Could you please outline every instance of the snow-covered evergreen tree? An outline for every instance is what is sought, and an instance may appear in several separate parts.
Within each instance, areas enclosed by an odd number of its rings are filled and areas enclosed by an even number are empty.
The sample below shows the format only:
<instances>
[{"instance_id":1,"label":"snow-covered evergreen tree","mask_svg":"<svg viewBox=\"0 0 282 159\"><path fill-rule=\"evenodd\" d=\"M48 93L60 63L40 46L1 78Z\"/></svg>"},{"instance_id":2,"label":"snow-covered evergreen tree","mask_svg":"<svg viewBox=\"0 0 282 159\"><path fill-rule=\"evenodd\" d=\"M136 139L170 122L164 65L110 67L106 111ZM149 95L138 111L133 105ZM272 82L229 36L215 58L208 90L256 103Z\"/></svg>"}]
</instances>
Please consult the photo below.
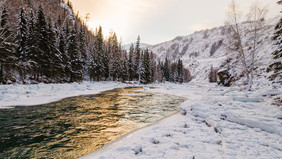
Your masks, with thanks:
<instances>
[{"instance_id":1,"label":"snow-covered evergreen tree","mask_svg":"<svg viewBox=\"0 0 282 159\"><path fill-rule=\"evenodd\" d=\"M26 57L29 68L28 71L30 72L28 73L31 77L30 78L38 81L38 74L39 70L38 57L39 59L37 52L37 46L36 48L37 38L35 37L35 33L34 16L33 11L30 11L29 15L27 19L27 27L28 31L27 33L26 50Z\"/></svg>"},{"instance_id":2,"label":"snow-covered evergreen tree","mask_svg":"<svg viewBox=\"0 0 282 159\"><path fill-rule=\"evenodd\" d=\"M133 43L130 47L129 51L128 66L128 70L129 80L132 81L135 75L134 68L134 63L133 59L134 55L134 48Z\"/></svg>"},{"instance_id":3,"label":"snow-covered evergreen tree","mask_svg":"<svg viewBox=\"0 0 282 159\"><path fill-rule=\"evenodd\" d=\"M15 41L17 46L16 53L20 61L26 61L26 50L27 32L27 22L24 8L21 8L20 11L18 18L17 35L16 33Z\"/></svg>"},{"instance_id":4,"label":"snow-covered evergreen tree","mask_svg":"<svg viewBox=\"0 0 282 159\"><path fill-rule=\"evenodd\" d=\"M111 43L111 47L109 63L110 71L110 75L113 79L115 81L117 79L119 79L122 68L123 63L122 62L122 57L121 48L119 46L116 34L114 32L111 38L110 36L111 40L112 38Z\"/></svg>"},{"instance_id":5,"label":"snow-covered evergreen tree","mask_svg":"<svg viewBox=\"0 0 282 159\"><path fill-rule=\"evenodd\" d=\"M13 33L10 29L11 27L8 22L9 18L9 16L8 11L4 8L2 10L2 11L0 19L0 84L5 84L15 82L16 79L15 78L13 72L12 72L15 67L16 63L16 59L17 60L13 51L13 50L15 47L15 45L13 41ZM4 6L0 6L3 7L5 7Z\"/></svg>"},{"instance_id":6,"label":"snow-covered evergreen tree","mask_svg":"<svg viewBox=\"0 0 282 159\"><path fill-rule=\"evenodd\" d=\"M273 71L272 75L268 78L271 80L277 83L282 83L282 17L281 17L278 23L275 28L275 33L273 39L276 43L275 44L277 48L272 54L273 54L273 61L269 66L267 70L267 72ZM280 1L276 2L280 5L282 4L282 1Z\"/></svg>"},{"instance_id":7,"label":"snow-covered evergreen tree","mask_svg":"<svg viewBox=\"0 0 282 159\"><path fill-rule=\"evenodd\" d=\"M59 82L60 80L63 76L63 71L64 67L63 66L62 55L58 48L56 40L57 39L52 23L51 19L49 16L47 32L48 34L47 41L48 39L48 49L49 55L51 60L49 64L50 78L52 78L52 82Z\"/></svg>"},{"instance_id":8,"label":"snow-covered evergreen tree","mask_svg":"<svg viewBox=\"0 0 282 159\"><path fill-rule=\"evenodd\" d=\"M163 69L163 74L164 78L166 81L170 81L170 69L169 65L170 65L168 60L166 57L164 64L163 63L163 67L162 71Z\"/></svg>"},{"instance_id":9,"label":"snow-covered evergreen tree","mask_svg":"<svg viewBox=\"0 0 282 159\"><path fill-rule=\"evenodd\" d=\"M155 59L156 59L153 53L154 52L150 52L150 58L149 59L150 63L149 61L150 71L150 82L154 82L156 78L156 72L155 74L156 70L156 63Z\"/></svg>"},{"instance_id":10,"label":"snow-covered evergreen tree","mask_svg":"<svg viewBox=\"0 0 282 159\"><path fill-rule=\"evenodd\" d=\"M37 17L35 25L35 34L34 38L36 39L36 47L37 61L36 61L39 65L39 73L42 79L44 76L49 77L51 76L50 65L51 59L49 50L48 41L47 37L48 37L47 25L45 17L43 10L41 6L40 5L37 13Z\"/></svg>"},{"instance_id":11,"label":"snow-covered evergreen tree","mask_svg":"<svg viewBox=\"0 0 282 159\"><path fill-rule=\"evenodd\" d=\"M177 63L177 82L182 83L183 83L183 79L184 81L183 76L183 64L181 59L179 59Z\"/></svg>"},{"instance_id":12,"label":"snow-covered evergreen tree","mask_svg":"<svg viewBox=\"0 0 282 159\"><path fill-rule=\"evenodd\" d=\"M135 79L139 80L140 82L140 78L142 66L141 56L140 43L140 36L138 36L135 48L134 55L134 65Z\"/></svg>"},{"instance_id":13,"label":"snow-covered evergreen tree","mask_svg":"<svg viewBox=\"0 0 282 159\"><path fill-rule=\"evenodd\" d=\"M128 81L128 63L127 54L125 53L124 52L123 57L121 63L122 61L122 67L120 71L121 71L120 76L121 79L124 83L127 79Z\"/></svg>"},{"instance_id":14,"label":"snow-covered evergreen tree","mask_svg":"<svg viewBox=\"0 0 282 159\"><path fill-rule=\"evenodd\" d=\"M21 8L19 13L18 18L17 32L15 38L15 43L17 47L16 49L16 53L18 60L18 69L20 76L22 82L25 83L26 76L29 66L28 62L27 61L27 38L28 34L27 21L25 12L24 8Z\"/></svg>"},{"instance_id":15,"label":"snow-covered evergreen tree","mask_svg":"<svg viewBox=\"0 0 282 159\"><path fill-rule=\"evenodd\" d=\"M79 82L83 80L83 63L80 51L79 50L79 46L77 40L77 24L75 24L73 28L71 30L70 34L68 38L67 51L69 55L70 59L71 72L70 73L70 82Z\"/></svg>"},{"instance_id":16,"label":"snow-covered evergreen tree","mask_svg":"<svg viewBox=\"0 0 282 159\"><path fill-rule=\"evenodd\" d=\"M149 51L147 48L144 52L144 53L142 57L142 65L141 80L140 82L144 84L147 84L151 82L151 75L150 62L150 58Z\"/></svg>"}]
</instances>

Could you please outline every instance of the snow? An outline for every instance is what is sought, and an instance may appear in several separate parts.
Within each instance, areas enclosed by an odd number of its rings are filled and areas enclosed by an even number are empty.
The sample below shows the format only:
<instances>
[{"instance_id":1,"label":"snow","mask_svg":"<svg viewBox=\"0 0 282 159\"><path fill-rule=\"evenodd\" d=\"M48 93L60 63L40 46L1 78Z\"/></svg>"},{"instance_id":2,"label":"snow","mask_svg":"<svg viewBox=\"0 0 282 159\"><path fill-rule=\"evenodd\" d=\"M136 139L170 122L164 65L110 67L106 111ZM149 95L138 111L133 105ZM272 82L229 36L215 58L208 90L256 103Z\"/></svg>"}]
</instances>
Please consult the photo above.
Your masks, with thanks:
<instances>
[{"instance_id":1,"label":"snow","mask_svg":"<svg viewBox=\"0 0 282 159\"><path fill-rule=\"evenodd\" d=\"M271 105L273 98L281 97L282 88L269 86L261 87L257 85L252 92L242 91L243 89L237 86L231 87L222 87L215 84L191 82L187 84L178 84L168 83L147 85L140 91L160 92L184 97L188 99L180 107L180 112L162 120L157 123L130 133L94 152L87 155L81 158L96 158L100 159L107 158L193 158L276 158L281 158L282 154L282 132L281 119L282 113L281 106ZM58 100L62 98L86 94L92 94L111 89L132 86L126 84L115 82L82 82L84 83L60 84L17 85L0 85L0 107L4 108L17 105L28 105L41 104ZM267 81L261 81L262 84Z\"/></svg>"},{"instance_id":2,"label":"snow","mask_svg":"<svg viewBox=\"0 0 282 159\"><path fill-rule=\"evenodd\" d=\"M194 78L189 84L175 84L171 83L153 84L145 86L142 91L158 92L185 97L187 100L181 105L179 113L162 120L155 124L135 131L130 133L94 152L87 155L81 158L96 158L100 159L117 158L183 158L187 159L200 158L223 158L227 159L240 158L270 158L279 159L282 155L282 106L272 105L276 97L282 99L282 89L281 84L273 84L267 80L268 75L265 70L272 60L271 53L275 48L271 39L274 26L278 19L277 17L266 21L267 25L261 38L263 43L258 50L258 67L257 72L260 76L254 78L254 84L251 91L245 91L242 79L236 82L236 85L229 87L222 87L215 84L207 83L210 66L219 67L227 59L226 49L222 46L218 48L214 54L210 57L210 51L213 44L226 39L226 37L223 33L224 27L217 28L205 31L196 32L190 35L182 37L178 37L171 41L150 47L160 60L164 60L166 56L172 59L182 58L184 64L191 72ZM68 97L82 95L99 93L99 92L116 88L120 88L133 85L125 84L117 82L85 82L81 83L64 84L12 85L0 85L0 108L9 108L19 105L34 105L47 103ZM234 73L238 73L239 67L234 69ZM68 7L64 3L62 7ZM244 24L246 28L248 24ZM157 87L152 89L149 87Z\"/></svg>"},{"instance_id":3,"label":"snow","mask_svg":"<svg viewBox=\"0 0 282 159\"><path fill-rule=\"evenodd\" d=\"M76 17L73 12L72 10L65 2L61 2L60 5L61 7L67 10L68 10L70 20L71 19L75 19Z\"/></svg>"},{"instance_id":4,"label":"snow","mask_svg":"<svg viewBox=\"0 0 282 159\"><path fill-rule=\"evenodd\" d=\"M136 42L132 43L126 44L122 46L123 50L126 50L128 53L132 44L135 48L136 44ZM146 50L144 49L148 48L152 46L149 44L143 43L138 44L141 46L139 46L140 48Z\"/></svg>"},{"instance_id":5,"label":"snow","mask_svg":"<svg viewBox=\"0 0 282 159\"><path fill-rule=\"evenodd\" d=\"M123 83L113 82L84 82L80 84L79 83L63 84L43 84L43 83L35 85L22 85L18 84L10 85L0 85L0 108L9 108L13 106L17 106L36 105L43 104L59 100L68 97L81 95L94 94L107 90L111 90L111 89L124 87L129 86Z\"/></svg>"},{"instance_id":6,"label":"snow","mask_svg":"<svg viewBox=\"0 0 282 159\"><path fill-rule=\"evenodd\" d=\"M228 43L227 28L224 26L213 28L213 29L198 31L192 34L185 36L176 38L170 41L148 47L155 53L158 60L164 61L166 57L167 58L173 61L180 59L182 59L185 68L189 69L193 77L192 81L207 81L209 80L208 76L210 72L210 67L213 66L213 68L220 68L222 65L226 67L226 64L222 64L228 59L237 55L227 50L226 46ZM275 31L274 29L281 16L277 16L277 17L269 19L265 21L265 27L258 33L261 35L259 39L260 43L257 50L257 61L256 66L258 66L257 70L259 75L266 67L268 67L273 61L271 52L272 53L276 48L272 39ZM242 39L244 44L245 49L249 48L251 44L249 41L252 35L248 34ZM249 28L250 23L243 23L239 25L246 33ZM239 75L241 74L241 69L239 65L235 64L236 67L232 67L233 71ZM222 42L214 51L212 45ZM214 52L212 56L210 52Z\"/></svg>"},{"instance_id":7,"label":"snow","mask_svg":"<svg viewBox=\"0 0 282 159\"><path fill-rule=\"evenodd\" d=\"M150 86L159 87L155 89L147 89L143 91L159 92L185 97L188 99L181 106L181 112L162 120L156 124L133 132L109 144L97 151L82 157L83 159L92 158L104 159L105 158L187 158L262 158L280 158L282 155L282 137L281 116L281 107L271 105L272 96L264 96L270 92L276 92L276 95L281 96L282 89L273 90L271 87L259 88L256 91L250 92L241 91L239 87L226 88L207 83L194 83L178 85L169 83L165 84L154 84ZM252 100L260 98L259 102ZM233 100L233 98L242 99L244 100Z\"/></svg>"}]
</instances>

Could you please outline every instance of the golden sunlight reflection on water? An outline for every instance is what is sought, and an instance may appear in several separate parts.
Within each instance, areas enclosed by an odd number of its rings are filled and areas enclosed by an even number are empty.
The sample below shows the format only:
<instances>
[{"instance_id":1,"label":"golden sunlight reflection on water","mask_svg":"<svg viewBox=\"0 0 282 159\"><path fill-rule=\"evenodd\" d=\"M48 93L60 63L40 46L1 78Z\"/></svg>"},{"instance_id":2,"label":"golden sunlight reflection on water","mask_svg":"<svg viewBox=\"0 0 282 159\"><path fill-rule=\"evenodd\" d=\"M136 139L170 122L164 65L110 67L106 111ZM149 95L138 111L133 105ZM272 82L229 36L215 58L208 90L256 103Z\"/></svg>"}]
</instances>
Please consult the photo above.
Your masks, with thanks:
<instances>
[{"instance_id":1,"label":"golden sunlight reflection on water","mask_svg":"<svg viewBox=\"0 0 282 159\"><path fill-rule=\"evenodd\" d=\"M160 94L137 91L144 88L127 88L123 89L115 89L110 91L106 91L99 94L67 98L60 101L38 106L20 107L13 109L6 109L0 110L0 146L0 158L12 157L13 158L77 158L94 151L100 148L106 144L132 131L153 123L177 111L180 103L184 101L184 98L164 94Z\"/></svg>"}]
</instances>

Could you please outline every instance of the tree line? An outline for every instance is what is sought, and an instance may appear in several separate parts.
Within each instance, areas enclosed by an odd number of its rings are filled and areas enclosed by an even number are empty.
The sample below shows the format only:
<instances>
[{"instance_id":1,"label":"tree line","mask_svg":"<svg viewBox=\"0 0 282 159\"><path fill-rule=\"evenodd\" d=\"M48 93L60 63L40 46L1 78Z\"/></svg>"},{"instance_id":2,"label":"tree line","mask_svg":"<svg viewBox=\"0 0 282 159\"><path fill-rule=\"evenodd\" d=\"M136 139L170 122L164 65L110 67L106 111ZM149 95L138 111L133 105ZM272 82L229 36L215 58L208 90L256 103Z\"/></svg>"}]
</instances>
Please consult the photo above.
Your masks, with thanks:
<instances>
[{"instance_id":1,"label":"tree line","mask_svg":"<svg viewBox=\"0 0 282 159\"><path fill-rule=\"evenodd\" d=\"M21 83L40 83L38 82L51 83L80 82L84 80L101 81L137 81L144 84L168 81L181 83L189 81L191 77L189 71L183 67L182 61L172 62L167 60L164 62L156 61L155 55L148 49L142 50L140 47L140 39L139 35L135 46L132 45L129 52L122 49L121 43L118 42L115 32L110 33L109 37L104 38L101 26L93 32L89 30L83 21L76 14L76 19L69 18L68 12L65 8L63 14L59 14L57 18L48 17L41 6L36 9L27 8L22 6L18 14L17 19L16 27L11 26L10 17L8 10L4 6L0 11L0 84ZM68 1L68 6L72 9L71 5Z\"/></svg>"}]
</instances>

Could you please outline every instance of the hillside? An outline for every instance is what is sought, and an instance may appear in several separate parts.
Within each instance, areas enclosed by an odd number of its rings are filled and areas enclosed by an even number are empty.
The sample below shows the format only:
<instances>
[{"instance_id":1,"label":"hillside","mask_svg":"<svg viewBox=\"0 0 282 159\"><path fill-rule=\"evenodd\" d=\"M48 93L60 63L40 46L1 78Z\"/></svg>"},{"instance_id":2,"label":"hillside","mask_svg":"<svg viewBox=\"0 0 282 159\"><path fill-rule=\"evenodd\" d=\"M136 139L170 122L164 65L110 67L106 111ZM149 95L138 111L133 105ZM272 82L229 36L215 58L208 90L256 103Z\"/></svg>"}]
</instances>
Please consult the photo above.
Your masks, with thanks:
<instances>
[{"instance_id":1,"label":"hillside","mask_svg":"<svg viewBox=\"0 0 282 159\"><path fill-rule=\"evenodd\" d=\"M181 58L185 67L190 70L194 81L208 81L208 75L210 71L211 65L215 68L219 68L225 63L228 58L235 56L234 53L230 53L226 47L227 39L227 26L221 26L213 29L198 31L190 35L186 36L180 36L170 41L155 45L150 48L156 55L159 60L164 61L166 57L171 60L174 61ZM260 31L262 35L259 40L260 45L259 45L257 57L259 58L257 65L258 66L257 73L261 75L272 60L271 54L275 48L273 45L274 43L271 38L273 37L274 32L274 28L279 20L279 16L271 19L266 20L264 28ZM241 74L239 67L240 67L238 60L233 61L238 68L233 68L236 74ZM251 35L247 34L243 39L245 47L249 48L248 40ZM246 32L249 26L248 22L243 22L240 27ZM265 73L264 76L268 76Z\"/></svg>"}]
</instances>

